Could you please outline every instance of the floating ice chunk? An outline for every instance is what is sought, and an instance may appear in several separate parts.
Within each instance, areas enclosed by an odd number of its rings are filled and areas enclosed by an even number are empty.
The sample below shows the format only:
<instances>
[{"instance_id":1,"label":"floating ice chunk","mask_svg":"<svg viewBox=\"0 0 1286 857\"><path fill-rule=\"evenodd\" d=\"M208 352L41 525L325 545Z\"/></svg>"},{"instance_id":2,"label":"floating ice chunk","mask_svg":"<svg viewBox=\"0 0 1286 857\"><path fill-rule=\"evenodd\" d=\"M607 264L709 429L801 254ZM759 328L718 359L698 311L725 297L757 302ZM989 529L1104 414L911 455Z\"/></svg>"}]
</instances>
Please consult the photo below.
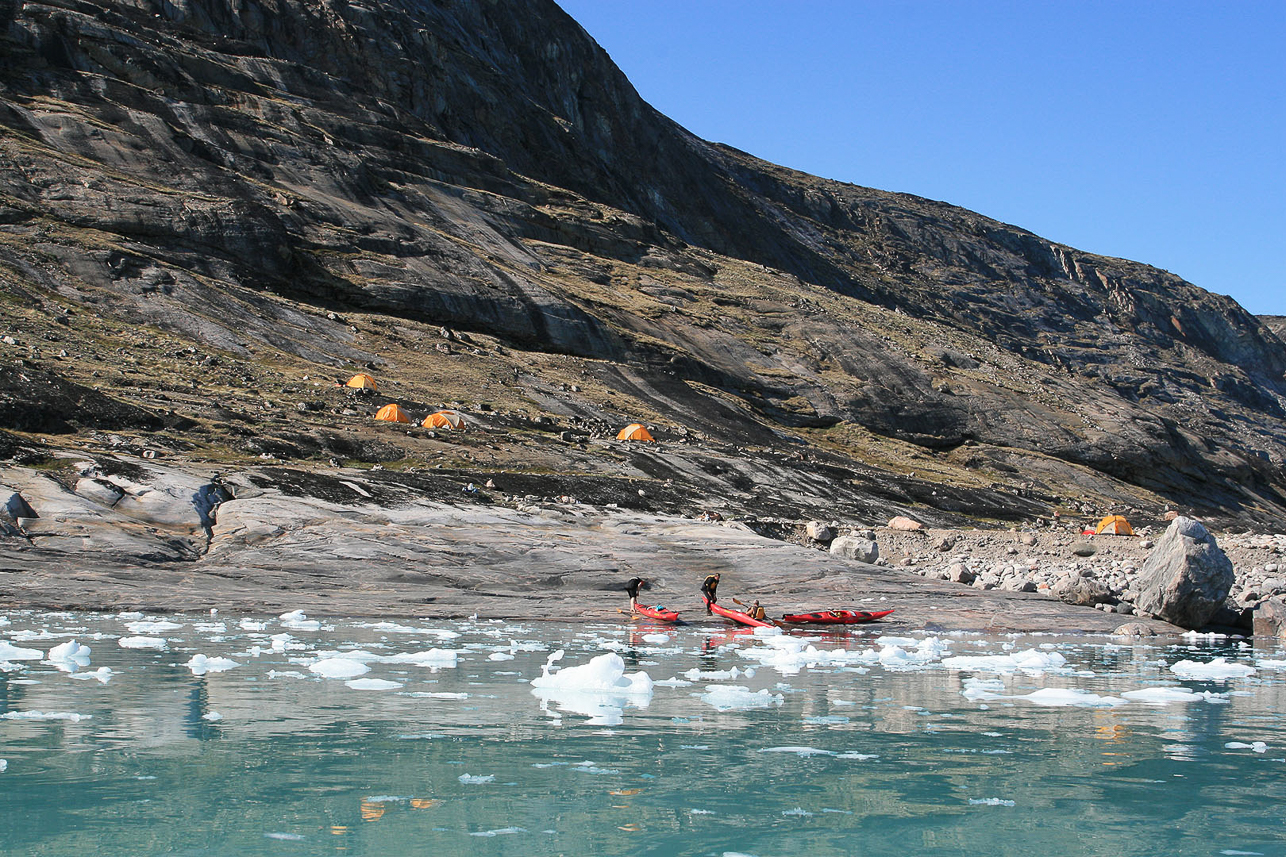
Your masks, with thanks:
<instances>
[{"instance_id":1,"label":"floating ice chunk","mask_svg":"<svg viewBox=\"0 0 1286 857\"><path fill-rule=\"evenodd\" d=\"M1199 700L1203 698L1203 694L1198 694L1188 688L1180 687L1154 687L1124 692L1120 695L1128 700L1154 705L1162 705L1177 702L1190 702Z\"/></svg>"},{"instance_id":2,"label":"floating ice chunk","mask_svg":"<svg viewBox=\"0 0 1286 857\"><path fill-rule=\"evenodd\" d=\"M850 722L850 717L839 715L821 715L819 716L805 716L801 718L804 723L815 725L826 725L841 724Z\"/></svg>"},{"instance_id":3,"label":"floating ice chunk","mask_svg":"<svg viewBox=\"0 0 1286 857\"><path fill-rule=\"evenodd\" d=\"M1021 673L1029 675L1038 675L1051 671L1062 671L1066 664L1066 659L1058 652L1044 652L1033 649L1029 649L1014 654L996 655L957 656L944 658L941 662L944 667L953 670L1008 674Z\"/></svg>"},{"instance_id":4,"label":"floating ice chunk","mask_svg":"<svg viewBox=\"0 0 1286 857\"><path fill-rule=\"evenodd\" d=\"M86 680L90 679L98 681L105 684L110 681L114 674L110 667L103 666L94 671L86 672L78 672L71 675L71 678L79 680Z\"/></svg>"},{"instance_id":5,"label":"floating ice chunk","mask_svg":"<svg viewBox=\"0 0 1286 857\"><path fill-rule=\"evenodd\" d=\"M73 662L80 665L87 665L90 661L91 651L90 647L81 644L74 639L51 648L48 652L47 659L51 662Z\"/></svg>"},{"instance_id":6,"label":"floating ice chunk","mask_svg":"<svg viewBox=\"0 0 1286 857\"><path fill-rule=\"evenodd\" d=\"M347 658L325 658L309 665L308 669L312 672L326 678L333 678L337 679L352 678L369 672L370 668L367 664L360 661Z\"/></svg>"},{"instance_id":7,"label":"floating ice chunk","mask_svg":"<svg viewBox=\"0 0 1286 857\"><path fill-rule=\"evenodd\" d=\"M1286 669L1286 660L1270 659L1262 659L1255 661L1258 667L1266 669Z\"/></svg>"},{"instance_id":8,"label":"floating ice chunk","mask_svg":"<svg viewBox=\"0 0 1286 857\"><path fill-rule=\"evenodd\" d=\"M356 679L345 682L347 687L357 690L386 690L397 689L403 687L403 683L395 681L375 678L369 678L367 679Z\"/></svg>"},{"instance_id":9,"label":"floating ice chunk","mask_svg":"<svg viewBox=\"0 0 1286 857\"><path fill-rule=\"evenodd\" d=\"M1205 664L1189 660L1181 660L1170 667L1170 671L1183 678L1197 679L1220 680L1250 676L1256 672L1255 668L1248 665L1235 662L1229 662L1221 656Z\"/></svg>"},{"instance_id":10,"label":"floating ice chunk","mask_svg":"<svg viewBox=\"0 0 1286 857\"><path fill-rule=\"evenodd\" d=\"M463 784L485 784L494 782L496 776L492 775L472 775L467 773L459 776L457 780Z\"/></svg>"},{"instance_id":11,"label":"floating ice chunk","mask_svg":"<svg viewBox=\"0 0 1286 857\"><path fill-rule=\"evenodd\" d=\"M202 715L202 719L212 722L217 722L223 720L224 716L218 711L211 711Z\"/></svg>"},{"instance_id":12,"label":"floating ice chunk","mask_svg":"<svg viewBox=\"0 0 1286 857\"><path fill-rule=\"evenodd\" d=\"M655 686L682 687L690 686L693 682L675 677L667 679L653 681Z\"/></svg>"},{"instance_id":13,"label":"floating ice chunk","mask_svg":"<svg viewBox=\"0 0 1286 857\"><path fill-rule=\"evenodd\" d=\"M1250 749L1257 753L1263 753L1267 751L1268 746L1265 742L1257 741L1249 743L1233 741L1225 743L1224 747L1228 749Z\"/></svg>"},{"instance_id":14,"label":"floating ice chunk","mask_svg":"<svg viewBox=\"0 0 1286 857\"><path fill-rule=\"evenodd\" d=\"M210 658L203 654L196 654L183 665L188 667L194 675L201 675L212 672L222 672L236 667L240 664L227 658L221 657Z\"/></svg>"},{"instance_id":15,"label":"floating ice chunk","mask_svg":"<svg viewBox=\"0 0 1286 857\"><path fill-rule=\"evenodd\" d=\"M782 811L782 816L787 816L810 817L814 815L812 812L805 810L801 807L797 807L790 810Z\"/></svg>"},{"instance_id":16,"label":"floating ice chunk","mask_svg":"<svg viewBox=\"0 0 1286 857\"><path fill-rule=\"evenodd\" d=\"M701 671L700 669L694 668L682 674L686 678L692 681L711 680L719 680L734 679L743 674L736 666L728 670Z\"/></svg>"},{"instance_id":17,"label":"floating ice chunk","mask_svg":"<svg viewBox=\"0 0 1286 857\"><path fill-rule=\"evenodd\" d=\"M279 832L269 832L264 834L264 838L286 841L304 841L305 837L299 834Z\"/></svg>"},{"instance_id":18,"label":"floating ice chunk","mask_svg":"<svg viewBox=\"0 0 1286 857\"><path fill-rule=\"evenodd\" d=\"M711 815L715 814L713 811L701 809L696 809L694 808L689 810L689 814L694 815Z\"/></svg>"},{"instance_id":19,"label":"floating ice chunk","mask_svg":"<svg viewBox=\"0 0 1286 857\"><path fill-rule=\"evenodd\" d=\"M313 631L320 630L321 626L320 622L316 620L309 620L301 609L284 613L279 615L278 618L281 622L282 626L295 630Z\"/></svg>"},{"instance_id":20,"label":"floating ice chunk","mask_svg":"<svg viewBox=\"0 0 1286 857\"><path fill-rule=\"evenodd\" d=\"M1001 806L1012 807L1016 805L1015 801L1007 799L995 798L991 798L969 799L969 805Z\"/></svg>"},{"instance_id":21,"label":"floating ice chunk","mask_svg":"<svg viewBox=\"0 0 1286 857\"><path fill-rule=\"evenodd\" d=\"M248 618L242 618L239 623L240 629L247 631L265 631L267 627L267 622L258 621Z\"/></svg>"},{"instance_id":22,"label":"floating ice chunk","mask_svg":"<svg viewBox=\"0 0 1286 857\"><path fill-rule=\"evenodd\" d=\"M644 634L641 639L646 642L656 645L661 645L669 642L669 635L658 633L650 633L648 634Z\"/></svg>"},{"instance_id":23,"label":"floating ice chunk","mask_svg":"<svg viewBox=\"0 0 1286 857\"><path fill-rule=\"evenodd\" d=\"M488 661L507 661L514 660L515 656L507 652L495 652L488 656Z\"/></svg>"},{"instance_id":24,"label":"floating ice chunk","mask_svg":"<svg viewBox=\"0 0 1286 857\"><path fill-rule=\"evenodd\" d=\"M499 829L475 832L471 832L470 835L476 837L492 837L500 835L507 835L527 832L525 828L517 827L508 827Z\"/></svg>"},{"instance_id":25,"label":"floating ice chunk","mask_svg":"<svg viewBox=\"0 0 1286 857\"><path fill-rule=\"evenodd\" d=\"M546 689L568 689L586 691L605 691L617 694L652 694L653 683L647 672L639 672L628 675L624 674L624 662L619 655L613 653L597 656L584 665L564 668L553 673L549 671L551 666L563 653L559 650L547 660L541 676L530 681L534 687Z\"/></svg>"},{"instance_id":26,"label":"floating ice chunk","mask_svg":"<svg viewBox=\"0 0 1286 857\"><path fill-rule=\"evenodd\" d=\"M168 647L166 638L147 636L130 636L120 638L117 643L121 648L134 649L143 649L164 650Z\"/></svg>"},{"instance_id":27,"label":"floating ice chunk","mask_svg":"<svg viewBox=\"0 0 1286 857\"><path fill-rule=\"evenodd\" d=\"M23 660L41 660L44 656L44 652L37 649L29 649L17 647L6 641L0 641L0 660L10 661Z\"/></svg>"},{"instance_id":28,"label":"floating ice chunk","mask_svg":"<svg viewBox=\"0 0 1286 857\"><path fill-rule=\"evenodd\" d=\"M852 751L837 754L836 758L861 761L877 760L880 757L876 754L866 754Z\"/></svg>"},{"instance_id":29,"label":"floating ice chunk","mask_svg":"<svg viewBox=\"0 0 1286 857\"><path fill-rule=\"evenodd\" d=\"M759 709L782 705L784 698L783 694L772 694L766 688L753 693L745 686L712 686L703 694L698 695L701 700L721 711Z\"/></svg>"},{"instance_id":30,"label":"floating ice chunk","mask_svg":"<svg viewBox=\"0 0 1286 857\"><path fill-rule=\"evenodd\" d=\"M1064 688L1043 688L1030 694L1015 696L1006 698L1026 700L1035 704L1054 707L1071 706L1096 707L1111 707L1124 704L1125 700L1118 697L1105 697L1086 691Z\"/></svg>"},{"instance_id":31,"label":"floating ice chunk","mask_svg":"<svg viewBox=\"0 0 1286 857\"><path fill-rule=\"evenodd\" d=\"M146 620L144 621L129 622L126 626L132 634L143 635L162 633L181 629L184 625L165 620Z\"/></svg>"},{"instance_id":32,"label":"floating ice chunk","mask_svg":"<svg viewBox=\"0 0 1286 857\"><path fill-rule=\"evenodd\" d=\"M395 663L429 667L436 669L441 668L455 668L458 663L459 650L447 650L435 648L425 651L410 653L401 653L380 658L379 660L386 663Z\"/></svg>"},{"instance_id":33,"label":"floating ice chunk","mask_svg":"<svg viewBox=\"0 0 1286 857\"><path fill-rule=\"evenodd\" d=\"M6 772L8 765L8 761L4 759L0 759L0 773Z\"/></svg>"},{"instance_id":34,"label":"floating ice chunk","mask_svg":"<svg viewBox=\"0 0 1286 857\"><path fill-rule=\"evenodd\" d=\"M0 714L0 719L13 720L24 720L43 721L62 720L72 722L77 722L87 719L91 719L93 715L88 715L71 712L44 712L37 710L29 711L16 711Z\"/></svg>"},{"instance_id":35,"label":"floating ice chunk","mask_svg":"<svg viewBox=\"0 0 1286 857\"><path fill-rule=\"evenodd\" d=\"M763 748L758 751L762 753L784 753L793 754L804 758L817 755L826 756L836 756L835 751L825 750L816 748L800 746L784 746L780 747Z\"/></svg>"},{"instance_id":36,"label":"floating ice chunk","mask_svg":"<svg viewBox=\"0 0 1286 857\"><path fill-rule=\"evenodd\" d=\"M1228 855L1228 857L1265 857L1264 852L1253 852L1227 849L1218 852L1222 855Z\"/></svg>"}]
</instances>

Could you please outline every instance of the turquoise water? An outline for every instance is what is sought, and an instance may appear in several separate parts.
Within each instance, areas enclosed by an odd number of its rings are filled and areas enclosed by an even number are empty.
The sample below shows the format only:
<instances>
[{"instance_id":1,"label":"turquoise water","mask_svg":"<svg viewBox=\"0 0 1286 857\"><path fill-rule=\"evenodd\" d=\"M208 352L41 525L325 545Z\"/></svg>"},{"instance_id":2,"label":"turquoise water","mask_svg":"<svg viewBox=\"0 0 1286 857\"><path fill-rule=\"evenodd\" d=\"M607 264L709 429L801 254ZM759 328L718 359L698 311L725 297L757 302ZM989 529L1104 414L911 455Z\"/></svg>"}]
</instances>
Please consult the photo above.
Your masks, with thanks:
<instances>
[{"instance_id":1,"label":"turquoise water","mask_svg":"<svg viewBox=\"0 0 1286 857\"><path fill-rule=\"evenodd\" d=\"M10 612L0 623L0 855L298 854L655 855L1278 855L1286 853L1281 807L1286 796L1286 655L1210 640L1121 646L1103 638L932 636L881 638L881 629L781 642L719 629L415 621L392 624L276 618L98 616ZM648 692L537 692L530 682L558 649L554 669L614 665L591 659L615 651L627 675L642 671L658 683ZM89 657L50 661L48 651L75 639Z\"/></svg>"}]
</instances>

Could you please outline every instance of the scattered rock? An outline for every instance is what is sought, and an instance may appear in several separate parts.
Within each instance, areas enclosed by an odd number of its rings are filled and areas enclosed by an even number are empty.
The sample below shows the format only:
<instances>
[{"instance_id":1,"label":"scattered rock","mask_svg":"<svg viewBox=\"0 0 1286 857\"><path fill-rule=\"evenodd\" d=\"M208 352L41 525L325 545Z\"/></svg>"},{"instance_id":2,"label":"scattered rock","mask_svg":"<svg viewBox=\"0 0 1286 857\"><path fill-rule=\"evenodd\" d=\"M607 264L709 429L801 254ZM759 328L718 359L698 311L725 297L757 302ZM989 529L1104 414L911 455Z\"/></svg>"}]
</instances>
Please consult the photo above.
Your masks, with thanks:
<instances>
[{"instance_id":1,"label":"scattered rock","mask_svg":"<svg viewBox=\"0 0 1286 857\"><path fill-rule=\"evenodd\" d=\"M819 521L809 521L805 527L808 537L816 541L825 543L830 542L835 538L835 531L828 525Z\"/></svg>"},{"instance_id":2,"label":"scattered rock","mask_svg":"<svg viewBox=\"0 0 1286 857\"><path fill-rule=\"evenodd\" d=\"M1085 576L1068 576L1055 583L1050 590L1051 595L1066 603L1091 607L1106 603L1111 600L1111 593L1107 586L1095 579Z\"/></svg>"},{"instance_id":3,"label":"scattered rock","mask_svg":"<svg viewBox=\"0 0 1286 857\"><path fill-rule=\"evenodd\" d=\"M1286 640L1286 599L1279 597L1272 597L1258 604L1254 609L1251 615L1253 632L1255 636L1271 637L1280 640Z\"/></svg>"},{"instance_id":4,"label":"scattered rock","mask_svg":"<svg viewBox=\"0 0 1286 857\"><path fill-rule=\"evenodd\" d=\"M1137 604L1139 608L1181 627L1195 629L1204 627L1227 597L1235 580L1232 564L1203 525L1194 519L1179 516L1174 519L1145 563L1139 575Z\"/></svg>"},{"instance_id":5,"label":"scattered rock","mask_svg":"<svg viewBox=\"0 0 1286 857\"><path fill-rule=\"evenodd\" d=\"M1073 544L1070 549L1074 555L1084 557L1089 557L1097 554L1097 548L1093 543L1081 541Z\"/></svg>"},{"instance_id":6,"label":"scattered rock","mask_svg":"<svg viewBox=\"0 0 1286 857\"><path fill-rule=\"evenodd\" d=\"M1113 630L1112 636L1121 637L1149 637L1156 636L1156 631L1151 628L1146 624L1138 622L1130 622L1122 625Z\"/></svg>"},{"instance_id":7,"label":"scattered rock","mask_svg":"<svg viewBox=\"0 0 1286 857\"><path fill-rule=\"evenodd\" d=\"M830 546L830 553L845 558L867 563L874 563L879 557L879 549L877 543L873 540L856 536L843 536L834 539Z\"/></svg>"},{"instance_id":8,"label":"scattered rock","mask_svg":"<svg viewBox=\"0 0 1286 857\"><path fill-rule=\"evenodd\" d=\"M914 531L922 529L923 525L916 521L904 516L895 516L888 521L887 528L900 531Z\"/></svg>"}]
</instances>

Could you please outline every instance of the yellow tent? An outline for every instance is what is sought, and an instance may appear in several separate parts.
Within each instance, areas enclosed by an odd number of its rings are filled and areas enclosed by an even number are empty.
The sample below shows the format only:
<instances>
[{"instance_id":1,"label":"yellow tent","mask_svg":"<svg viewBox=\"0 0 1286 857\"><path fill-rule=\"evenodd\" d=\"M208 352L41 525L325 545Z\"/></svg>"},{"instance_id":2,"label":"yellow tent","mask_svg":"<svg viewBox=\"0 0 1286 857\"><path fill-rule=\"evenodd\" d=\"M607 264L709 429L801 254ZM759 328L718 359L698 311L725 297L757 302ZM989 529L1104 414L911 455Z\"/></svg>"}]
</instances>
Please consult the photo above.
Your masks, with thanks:
<instances>
[{"instance_id":1,"label":"yellow tent","mask_svg":"<svg viewBox=\"0 0 1286 857\"><path fill-rule=\"evenodd\" d=\"M375 420L398 422L399 423L410 423L411 421L402 408L396 404L387 404L376 413Z\"/></svg>"},{"instance_id":2,"label":"yellow tent","mask_svg":"<svg viewBox=\"0 0 1286 857\"><path fill-rule=\"evenodd\" d=\"M618 433L617 440L647 441L654 441L654 438L642 424L634 423L627 426Z\"/></svg>"},{"instance_id":3,"label":"yellow tent","mask_svg":"<svg viewBox=\"0 0 1286 857\"><path fill-rule=\"evenodd\" d=\"M356 388L376 390L377 386L375 379L369 375L364 373L360 373L353 376L347 381L345 386L352 388Z\"/></svg>"},{"instance_id":4,"label":"yellow tent","mask_svg":"<svg viewBox=\"0 0 1286 857\"><path fill-rule=\"evenodd\" d=\"M445 410L433 413L427 416L422 423L423 427L438 428L443 428L451 430L464 430L466 426L464 418L457 411Z\"/></svg>"},{"instance_id":5,"label":"yellow tent","mask_svg":"<svg viewBox=\"0 0 1286 857\"><path fill-rule=\"evenodd\" d=\"M1111 515L1103 518L1098 524L1095 531L1096 534L1105 534L1134 535L1132 528L1125 517L1118 515Z\"/></svg>"}]
</instances>

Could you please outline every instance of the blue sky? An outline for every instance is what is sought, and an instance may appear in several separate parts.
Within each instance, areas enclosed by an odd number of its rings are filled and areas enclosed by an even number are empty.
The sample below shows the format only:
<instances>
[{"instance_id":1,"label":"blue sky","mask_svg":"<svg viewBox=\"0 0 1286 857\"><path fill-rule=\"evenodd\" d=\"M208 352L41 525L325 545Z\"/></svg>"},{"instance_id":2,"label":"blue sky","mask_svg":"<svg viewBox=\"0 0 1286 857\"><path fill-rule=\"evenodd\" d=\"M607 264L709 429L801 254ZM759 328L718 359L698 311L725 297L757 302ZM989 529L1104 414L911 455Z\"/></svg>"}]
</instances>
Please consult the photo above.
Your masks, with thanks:
<instances>
[{"instance_id":1,"label":"blue sky","mask_svg":"<svg viewBox=\"0 0 1286 857\"><path fill-rule=\"evenodd\" d=\"M700 137L735 146L764 159L824 177L951 202L1085 251L1145 262L1172 272L1212 292L1231 295L1252 313L1286 314L1286 2L1035 0L792 0L558 0L625 72L646 101Z\"/></svg>"}]
</instances>

